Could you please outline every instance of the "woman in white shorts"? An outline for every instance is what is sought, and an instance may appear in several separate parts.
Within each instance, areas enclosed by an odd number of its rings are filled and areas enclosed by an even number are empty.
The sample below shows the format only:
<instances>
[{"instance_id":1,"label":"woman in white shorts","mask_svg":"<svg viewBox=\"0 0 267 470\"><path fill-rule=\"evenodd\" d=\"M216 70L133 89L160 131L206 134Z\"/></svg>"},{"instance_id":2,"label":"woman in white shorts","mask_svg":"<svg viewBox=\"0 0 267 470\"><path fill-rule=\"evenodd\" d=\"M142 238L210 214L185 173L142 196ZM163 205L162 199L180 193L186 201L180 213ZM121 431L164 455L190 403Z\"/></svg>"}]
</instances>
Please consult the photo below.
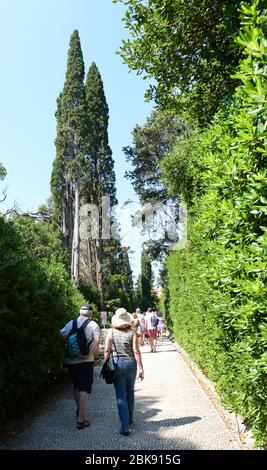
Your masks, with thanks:
<instances>
[{"instance_id":1,"label":"woman in white shorts","mask_svg":"<svg viewBox=\"0 0 267 470\"><path fill-rule=\"evenodd\" d=\"M145 325L145 319L144 315L141 312L139 308L137 308L136 311L137 316L138 320L138 326L137 333L139 342L139 346L143 346L144 344L144 336L146 328Z\"/></svg>"}]
</instances>

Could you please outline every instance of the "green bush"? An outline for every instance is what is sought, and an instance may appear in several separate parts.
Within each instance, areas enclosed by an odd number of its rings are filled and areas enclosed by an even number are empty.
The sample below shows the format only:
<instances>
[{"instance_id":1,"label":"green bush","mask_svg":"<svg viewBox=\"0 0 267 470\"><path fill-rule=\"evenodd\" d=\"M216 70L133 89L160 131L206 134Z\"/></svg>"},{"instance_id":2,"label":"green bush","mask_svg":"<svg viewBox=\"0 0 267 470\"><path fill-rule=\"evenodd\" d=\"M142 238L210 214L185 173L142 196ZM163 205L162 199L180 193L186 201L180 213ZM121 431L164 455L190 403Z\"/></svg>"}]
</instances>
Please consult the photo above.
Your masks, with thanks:
<instances>
[{"instance_id":1,"label":"green bush","mask_svg":"<svg viewBox=\"0 0 267 470\"><path fill-rule=\"evenodd\" d=\"M266 285L267 271L267 167L266 163L267 151L267 87L266 74L267 52L267 18L265 12L261 12L258 0L253 0L250 4L242 4L242 29L237 41L243 48L244 57L236 74L241 84L229 104L220 110L207 131L201 136L199 151L202 167L206 169L202 177L202 198L197 200L191 210L191 219L188 226L189 238L187 248L171 255L168 262L170 298L170 312L173 320L175 336L204 370L216 383L219 391L227 406L242 416L253 431L257 444L267 446L267 331L266 308L267 289ZM179 155L179 143L175 153ZM165 175L168 181L168 170Z\"/></svg>"},{"instance_id":2,"label":"green bush","mask_svg":"<svg viewBox=\"0 0 267 470\"><path fill-rule=\"evenodd\" d=\"M0 218L0 328L2 332L0 342L0 419L2 420L10 410L14 411L22 408L29 404L48 380L57 376L62 371L63 345L59 335L59 331L67 320L78 314L80 305L84 302L84 298L71 284L65 267L62 263L44 259L35 260L30 257L26 244L21 235L17 225Z\"/></svg>"}]
</instances>

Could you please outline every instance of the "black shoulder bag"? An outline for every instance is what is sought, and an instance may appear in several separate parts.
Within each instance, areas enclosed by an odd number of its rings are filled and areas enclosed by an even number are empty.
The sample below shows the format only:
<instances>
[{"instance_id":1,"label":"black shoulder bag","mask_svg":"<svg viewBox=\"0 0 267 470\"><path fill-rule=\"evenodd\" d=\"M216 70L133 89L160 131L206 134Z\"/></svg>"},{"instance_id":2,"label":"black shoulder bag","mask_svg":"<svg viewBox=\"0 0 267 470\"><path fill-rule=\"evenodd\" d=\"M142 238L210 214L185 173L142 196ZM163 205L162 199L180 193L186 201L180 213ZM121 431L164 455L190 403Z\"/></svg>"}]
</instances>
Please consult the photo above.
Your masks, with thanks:
<instances>
[{"instance_id":1,"label":"black shoulder bag","mask_svg":"<svg viewBox=\"0 0 267 470\"><path fill-rule=\"evenodd\" d=\"M109 355L109 356L104 363L101 370L100 377L101 377L105 380L107 384L111 384L114 383L114 379L115 375L116 365L114 361L113 355L111 349ZM113 335L111 335L111 348L112 350ZM115 344L114 342L115 350L116 348Z\"/></svg>"}]
</instances>

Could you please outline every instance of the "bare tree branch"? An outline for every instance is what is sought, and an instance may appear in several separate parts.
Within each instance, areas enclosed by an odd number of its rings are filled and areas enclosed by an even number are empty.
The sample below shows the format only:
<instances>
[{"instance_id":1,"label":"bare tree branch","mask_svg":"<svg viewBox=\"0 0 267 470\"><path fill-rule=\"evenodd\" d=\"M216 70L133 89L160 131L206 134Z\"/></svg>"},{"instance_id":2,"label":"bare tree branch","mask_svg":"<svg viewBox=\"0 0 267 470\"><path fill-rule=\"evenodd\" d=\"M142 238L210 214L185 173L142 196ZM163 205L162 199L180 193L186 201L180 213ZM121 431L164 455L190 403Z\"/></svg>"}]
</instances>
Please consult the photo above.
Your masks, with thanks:
<instances>
[{"instance_id":1,"label":"bare tree branch","mask_svg":"<svg viewBox=\"0 0 267 470\"><path fill-rule=\"evenodd\" d=\"M7 186L3 191L3 197L4 195L3 199L0 200L0 203L4 202L6 200L7 196L7 188L8 190Z\"/></svg>"},{"instance_id":2,"label":"bare tree branch","mask_svg":"<svg viewBox=\"0 0 267 470\"><path fill-rule=\"evenodd\" d=\"M50 221L52 219L52 215L47 213L40 212L32 213L33 212L22 213L18 212L17 207L15 206L11 207L13 208L7 210L6 212L1 214L4 217L8 215L16 214L17 215L21 217L28 217L33 219L36 220Z\"/></svg>"}]
</instances>

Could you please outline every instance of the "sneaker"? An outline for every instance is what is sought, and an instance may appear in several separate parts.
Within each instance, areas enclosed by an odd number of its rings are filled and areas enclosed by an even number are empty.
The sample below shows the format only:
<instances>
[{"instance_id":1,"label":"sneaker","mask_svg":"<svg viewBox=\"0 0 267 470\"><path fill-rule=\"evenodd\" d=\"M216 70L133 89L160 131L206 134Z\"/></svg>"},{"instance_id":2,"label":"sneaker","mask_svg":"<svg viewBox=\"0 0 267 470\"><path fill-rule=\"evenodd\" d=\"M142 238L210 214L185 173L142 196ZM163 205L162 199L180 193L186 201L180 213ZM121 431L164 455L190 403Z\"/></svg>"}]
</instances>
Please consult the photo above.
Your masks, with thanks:
<instances>
[{"instance_id":1,"label":"sneaker","mask_svg":"<svg viewBox=\"0 0 267 470\"><path fill-rule=\"evenodd\" d=\"M129 431L126 431L120 430L120 434L125 436L129 436Z\"/></svg>"}]
</instances>

